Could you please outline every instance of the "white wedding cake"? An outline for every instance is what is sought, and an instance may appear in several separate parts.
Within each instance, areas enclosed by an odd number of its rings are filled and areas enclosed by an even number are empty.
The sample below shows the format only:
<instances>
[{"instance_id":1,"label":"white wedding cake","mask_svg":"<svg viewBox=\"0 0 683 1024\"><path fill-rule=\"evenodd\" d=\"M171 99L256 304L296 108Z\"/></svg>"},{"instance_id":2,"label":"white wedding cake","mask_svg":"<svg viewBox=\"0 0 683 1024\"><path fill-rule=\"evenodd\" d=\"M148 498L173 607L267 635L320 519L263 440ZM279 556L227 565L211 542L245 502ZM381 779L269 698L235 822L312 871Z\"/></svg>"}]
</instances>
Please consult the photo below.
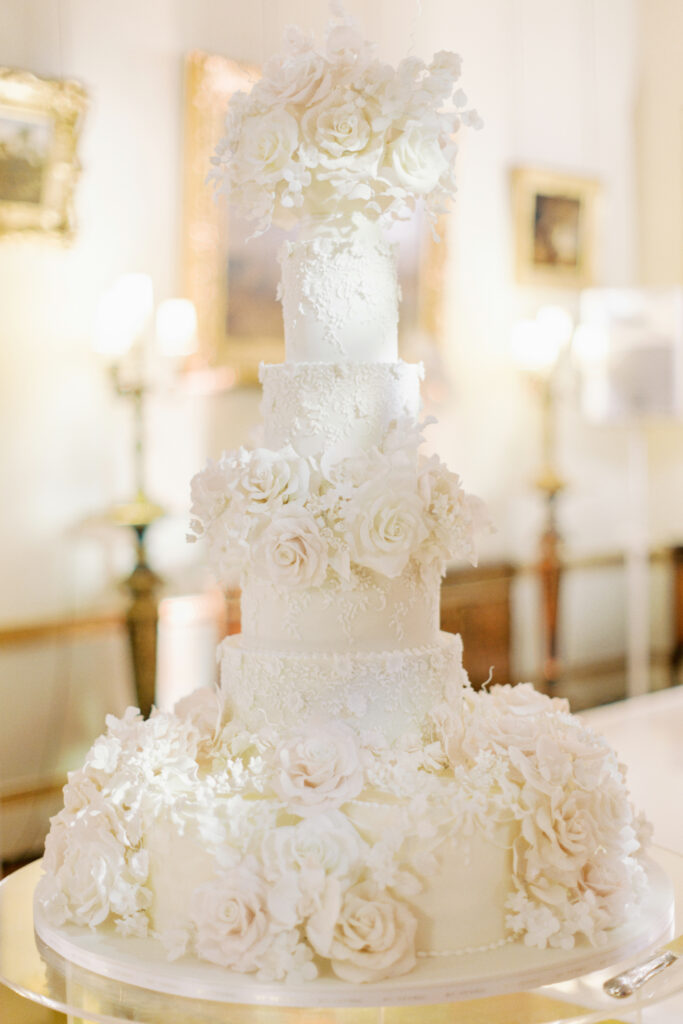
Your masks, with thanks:
<instances>
[{"instance_id":1,"label":"white wedding cake","mask_svg":"<svg viewBox=\"0 0 683 1024\"><path fill-rule=\"evenodd\" d=\"M220 690L198 690L169 713L113 718L65 789L65 808L52 822L37 899L40 912L53 928L80 926L158 940L169 958L195 958L265 979L308 981L329 974L356 985L412 972L420 960L486 950L512 943L569 948L577 942L599 944L627 917L645 887L645 873L638 858L644 830L632 814L621 766L605 743L569 714L566 702L545 698L528 685L472 689L462 668L460 637L439 630L439 582L448 559L475 556L475 534L487 521L481 505L439 459L420 455L420 368L400 361L397 348L398 290L394 248L383 239L383 226L410 213L419 199L435 217L453 191L454 130L478 122L457 85L460 59L443 51L428 65L412 57L389 69L341 18L320 53L309 38L291 30L285 55L269 62L250 94L232 97L215 173L232 202L266 231L272 221L300 229L281 254L286 359L262 368L265 447L225 454L192 480L192 535L203 538L220 580L241 580L242 633L220 644Z\"/></svg>"}]
</instances>

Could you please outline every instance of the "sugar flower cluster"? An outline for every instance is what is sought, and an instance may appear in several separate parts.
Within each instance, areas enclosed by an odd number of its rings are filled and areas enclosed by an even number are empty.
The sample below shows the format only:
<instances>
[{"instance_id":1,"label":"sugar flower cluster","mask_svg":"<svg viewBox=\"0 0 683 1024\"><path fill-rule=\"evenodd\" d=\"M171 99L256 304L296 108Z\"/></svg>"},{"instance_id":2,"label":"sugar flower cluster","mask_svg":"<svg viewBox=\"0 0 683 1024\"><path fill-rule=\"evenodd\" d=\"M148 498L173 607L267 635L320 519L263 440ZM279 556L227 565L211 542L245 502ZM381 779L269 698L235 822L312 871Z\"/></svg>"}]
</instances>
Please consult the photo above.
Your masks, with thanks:
<instances>
[{"instance_id":1,"label":"sugar flower cluster","mask_svg":"<svg viewBox=\"0 0 683 1024\"><path fill-rule=\"evenodd\" d=\"M454 714L452 706L440 708L433 717L453 768L504 764L504 774L499 777L501 810L505 803L519 825L513 844L514 888L507 901L507 925L530 946L572 949L579 934L596 946L606 941L608 928L623 922L646 888L645 872L634 855L649 838L649 824L633 815L623 769L605 740L583 726L570 712L567 701L546 698L527 683L513 687L495 686L487 693L465 689L463 713Z\"/></svg>"},{"instance_id":2,"label":"sugar flower cluster","mask_svg":"<svg viewBox=\"0 0 683 1024\"><path fill-rule=\"evenodd\" d=\"M292 27L286 33L284 54L272 57L249 93L237 92L230 98L225 125L225 134L217 147L212 175L235 209L256 223L256 234L264 231L273 223L286 227L305 219L349 220L355 216L386 221L408 217L421 197L433 219L444 209L444 202L455 194L454 161L456 150L454 135L461 125L481 126L477 113L467 108L467 97L457 86L461 69L460 57L447 51L438 52L429 64L415 57L407 57L395 69L381 62L346 17L338 15L328 33L325 52L318 51L312 38Z\"/></svg>"},{"instance_id":3,"label":"sugar flower cluster","mask_svg":"<svg viewBox=\"0 0 683 1024\"><path fill-rule=\"evenodd\" d=\"M465 492L458 477L435 456L418 458L419 431L409 424L396 422L382 445L350 457L304 457L289 445L277 451L262 448L226 453L216 462L211 461L192 479L191 538L204 537L208 540L210 560L219 579L230 583L245 569L274 583L292 587L315 587L327 582L350 585L357 569L369 569L392 579L402 573L411 559L422 566L461 557L476 562L475 540L478 531L488 523L482 501Z\"/></svg>"},{"instance_id":4,"label":"sugar flower cluster","mask_svg":"<svg viewBox=\"0 0 683 1024\"><path fill-rule=\"evenodd\" d=\"M173 715L156 713L146 722L131 708L120 721L109 717L107 733L96 741L82 769L70 775L63 810L52 822L37 899L44 915L53 925L112 926L125 935L157 937L171 959L188 954L239 972L256 972L262 978L304 982L329 971L354 985L405 974L417 964L419 897L442 867L478 834L500 844L501 826L513 845L511 892L507 902L509 934L531 945L570 948L581 934L599 945L611 927L627 919L646 877L636 855L644 832L631 809L620 767L608 746L569 715L563 702L550 701L525 685L475 693L464 681L432 715L432 735L407 735L392 745L377 733L359 733L340 720L307 722L278 735L269 727L250 733L211 690L201 690L178 704ZM189 877L173 895L172 916L156 929L153 860L157 832L182 836ZM193 886L191 848L202 867Z\"/></svg>"}]
</instances>

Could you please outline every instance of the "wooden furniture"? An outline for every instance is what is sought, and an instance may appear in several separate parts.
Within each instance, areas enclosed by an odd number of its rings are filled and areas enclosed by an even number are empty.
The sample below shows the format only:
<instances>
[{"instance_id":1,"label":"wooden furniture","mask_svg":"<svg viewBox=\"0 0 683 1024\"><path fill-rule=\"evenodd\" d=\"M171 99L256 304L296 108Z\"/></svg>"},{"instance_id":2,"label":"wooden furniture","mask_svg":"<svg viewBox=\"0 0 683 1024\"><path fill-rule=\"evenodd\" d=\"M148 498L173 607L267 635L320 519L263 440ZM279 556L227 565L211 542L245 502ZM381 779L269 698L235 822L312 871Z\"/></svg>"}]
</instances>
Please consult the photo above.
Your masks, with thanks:
<instances>
[{"instance_id":1,"label":"wooden furniture","mask_svg":"<svg viewBox=\"0 0 683 1024\"><path fill-rule=\"evenodd\" d=\"M511 588L515 573L514 567L506 562L478 567L449 570L443 582L441 596L441 628L446 631L461 634L464 646L464 664L473 685L479 688L493 673L492 680L497 683L514 682L511 663Z\"/></svg>"},{"instance_id":2,"label":"wooden furniture","mask_svg":"<svg viewBox=\"0 0 683 1024\"><path fill-rule=\"evenodd\" d=\"M681 671L683 667L683 546L677 546L672 549L673 583L673 649L671 655L671 685L681 682Z\"/></svg>"}]
</instances>

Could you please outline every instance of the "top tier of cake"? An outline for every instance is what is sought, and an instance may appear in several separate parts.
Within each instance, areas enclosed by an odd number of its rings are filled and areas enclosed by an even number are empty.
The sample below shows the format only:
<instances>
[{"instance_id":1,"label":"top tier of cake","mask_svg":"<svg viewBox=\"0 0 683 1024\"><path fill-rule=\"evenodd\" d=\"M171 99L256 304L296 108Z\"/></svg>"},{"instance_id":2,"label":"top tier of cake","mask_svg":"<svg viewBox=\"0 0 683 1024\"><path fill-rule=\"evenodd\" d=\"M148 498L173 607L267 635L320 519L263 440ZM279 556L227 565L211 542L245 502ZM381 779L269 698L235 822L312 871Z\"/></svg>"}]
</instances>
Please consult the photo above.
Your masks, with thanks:
<instances>
[{"instance_id":1,"label":"top tier of cake","mask_svg":"<svg viewBox=\"0 0 683 1024\"><path fill-rule=\"evenodd\" d=\"M282 281L281 294L283 310L286 362L337 362L392 363L398 359L397 327L399 290L397 280L395 247L384 240L375 225L367 224L349 236L331 232L304 235L298 241L285 243L281 251Z\"/></svg>"}]
</instances>

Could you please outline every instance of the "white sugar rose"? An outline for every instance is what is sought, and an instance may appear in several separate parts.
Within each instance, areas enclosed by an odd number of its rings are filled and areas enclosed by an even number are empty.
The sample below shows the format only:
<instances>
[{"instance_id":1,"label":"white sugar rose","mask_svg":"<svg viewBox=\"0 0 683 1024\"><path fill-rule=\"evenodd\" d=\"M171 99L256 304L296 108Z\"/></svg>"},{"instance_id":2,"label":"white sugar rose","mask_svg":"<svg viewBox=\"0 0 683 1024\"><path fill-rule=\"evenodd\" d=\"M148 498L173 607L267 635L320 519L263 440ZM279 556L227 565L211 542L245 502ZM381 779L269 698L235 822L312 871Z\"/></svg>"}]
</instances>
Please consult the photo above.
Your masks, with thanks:
<instances>
[{"instance_id":1,"label":"white sugar rose","mask_svg":"<svg viewBox=\"0 0 683 1024\"><path fill-rule=\"evenodd\" d=\"M386 161L393 170L399 183L411 192L421 195L431 192L437 185L441 177L448 169L448 163L443 153L437 136L416 126L401 133L387 148Z\"/></svg>"},{"instance_id":2,"label":"white sugar rose","mask_svg":"<svg viewBox=\"0 0 683 1024\"><path fill-rule=\"evenodd\" d=\"M191 508L190 513L193 518L191 526L195 535L200 536L212 521L216 519L225 509L229 503L231 486L231 461L224 458L217 462L209 460L204 468L191 479Z\"/></svg>"},{"instance_id":3,"label":"white sugar rose","mask_svg":"<svg viewBox=\"0 0 683 1024\"><path fill-rule=\"evenodd\" d=\"M609 924L618 924L626 918L628 911L632 907L634 881L638 881L637 876L643 869L639 863L623 857L609 857L603 852L599 852L591 858L584 869L582 883L594 893L601 907L607 911Z\"/></svg>"},{"instance_id":4,"label":"white sugar rose","mask_svg":"<svg viewBox=\"0 0 683 1024\"><path fill-rule=\"evenodd\" d=\"M401 476L373 480L360 488L349 505L347 516L350 529L351 560L391 578L400 575L427 534L424 518L423 504L415 492L414 483Z\"/></svg>"},{"instance_id":5,"label":"white sugar rose","mask_svg":"<svg viewBox=\"0 0 683 1024\"><path fill-rule=\"evenodd\" d=\"M189 723L196 732L200 742L211 741L217 736L223 723L224 704L220 694L214 687L201 687L176 703L173 710L175 715L182 720Z\"/></svg>"},{"instance_id":6,"label":"white sugar rose","mask_svg":"<svg viewBox=\"0 0 683 1024\"><path fill-rule=\"evenodd\" d=\"M496 751L515 750L524 755L532 755L536 753L540 737L550 729L550 714L567 709L566 701L555 698L551 699L535 690L531 684L520 684L513 686L493 686L489 690L468 694L468 713L464 720L464 729L460 737L461 752L475 758L481 750L492 749ZM519 765L527 771L527 766L520 761ZM533 770L529 761L528 770Z\"/></svg>"},{"instance_id":7,"label":"white sugar rose","mask_svg":"<svg viewBox=\"0 0 683 1024\"><path fill-rule=\"evenodd\" d=\"M281 180L285 169L289 164L298 145L299 131L296 119L284 109L276 109L269 112L245 118L242 131L232 167L232 172L239 180L252 181L260 185Z\"/></svg>"},{"instance_id":8,"label":"white sugar rose","mask_svg":"<svg viewBox=\"0 0 683 1024\"><path fill-rule=\"evenodd\" d=\"M339 894L309 920L306 935L316 952L330 960L334 973L344 980L355 984L399 976L411 970L416 964L415 945L416 919L407 906L395 900L386 892L376 892L367 882L353 887L343 895Z\"/></svg>"},{"instance_id":9,"label":"white sugar rose","mask_svg":"<svg viewBox=\"0 0 683 1024\"><path fill-rule=\"evenodd\" d=\"M265 108L269 106L309 106L322 101L330 90L332 77L329 66L322 56L312 48L308 48L298 53L295 58L284 59L275 57L266 62L263 71L263 78L256 83L251 94L254 101Z\"/></svg>"},{"instance_id":10,"label":"white sugar rose","mask_svg":"<svg viewBox=\"0 0 683 1024\"><path fill-rule=\"evenodd\" d=\"M269 883L268 904L273 917L284 926L291 928L314 912L322 898L328 878L337 878L347 886L358 880L367 847L348 818L340 812L332 811L307 818L292 826L282 826L267 833L262 844L261 853L265 876Z\"/></svg>"},{"instance_id":11,"label":"white sugar rose","mask_svg":"<svg viewBox=\"0 0 683 1024\"><path fill-rule=\"evenodd\" d=\"M223 872L213 880L198 887L193 894L190 915L196 930L196 949L199 957L243 973L259 968L259 959L273 942L266 902L267 890L254 858L246 858L241 864Z\"/></svg>"},{"instance_id":12,"label":"white sugar rose","mask_svg":"<svg viewBox=\"0 0 683 1024\"><path fill-rule=\"evenodd\" d=\"M46 842L45 868L49 873L41 882L38 898L49 920L56 925L67 921L94 927L105 921L111 912L123 918L133 915L149 906L150 895L143 883L147 880L148 862L146 854L130 852L110 830L107 822L96 813L86 812L82 817L54 824Z\"/></svg>"},{"instance_id":13,"label":"white sugar rose","mask_svg":"<svg viewBox=\"0 0 683 1024\"><path fill-rule=\"evenodd\" d=\"M382 140L374 136L363 106L359 102L343 99L336 93L331 93L325 101L307 110L302 119L301 126L305 142L302 153L305 162L312 167L320 166L325 169L340 169L355 177L361 172L367 172L377 164Z\"/></svg>"},{"instance_id":14,"label":"white sugar rose","mask_svg":"<svg viewBox=\"0 0 683 1024\"><path fill-rule=\"evenodd\" d=\"M528 844L524 857L524 879L531 884L547 879L551 881L557 879L568 885L578 884L585 864L600 844L599 832L589 810L575 794L571 794L553 808L549 799L539 792L525 791L525 802L529 807L529 811L522 821L522 836Z\"/></svg>"},{"instance_id":15,"label":"white sugar rose","mask_svg":"<svg viewBox=\"0 0 683 1024\"><path fill-rule=\"evenodd\" d=\"M247 511L255 512L262 511L276 502L284 503L305 497L308 492L310 473L308 463L296 453L290 445L279 451L272 451L263 447L247 453L243 448L239 453L240 469L236 484L236 493L241 499Z\"/></svg>"},{"instance_id":16,"label":"white sugar rose","mask_svg":"<svg viewBox=\"0 0 683 1024\"><path fill-rule=\"evenodd\" d=\"M350 727L340 722L324 725L312 724L280 742L274 753L275 770L273 780L273 788L280 799L295 813L304 817L335 809L357 796L363 786L363 775L356 736Z\"/></svg>"},{"instance_id":17,"label":"white sugar rose","mask_svg":"<svg viewBox=\"0 0 683 1024\"><path fill-rule=\"evenodd\" d=\"M318 587L324 582L328 564L327 546L314 519L308 512L301 508L290 510L288 506L272 520L259 536L252 549L253 566L256 573L276 584L294 587Z\"/></svg>"}]
</instances>

